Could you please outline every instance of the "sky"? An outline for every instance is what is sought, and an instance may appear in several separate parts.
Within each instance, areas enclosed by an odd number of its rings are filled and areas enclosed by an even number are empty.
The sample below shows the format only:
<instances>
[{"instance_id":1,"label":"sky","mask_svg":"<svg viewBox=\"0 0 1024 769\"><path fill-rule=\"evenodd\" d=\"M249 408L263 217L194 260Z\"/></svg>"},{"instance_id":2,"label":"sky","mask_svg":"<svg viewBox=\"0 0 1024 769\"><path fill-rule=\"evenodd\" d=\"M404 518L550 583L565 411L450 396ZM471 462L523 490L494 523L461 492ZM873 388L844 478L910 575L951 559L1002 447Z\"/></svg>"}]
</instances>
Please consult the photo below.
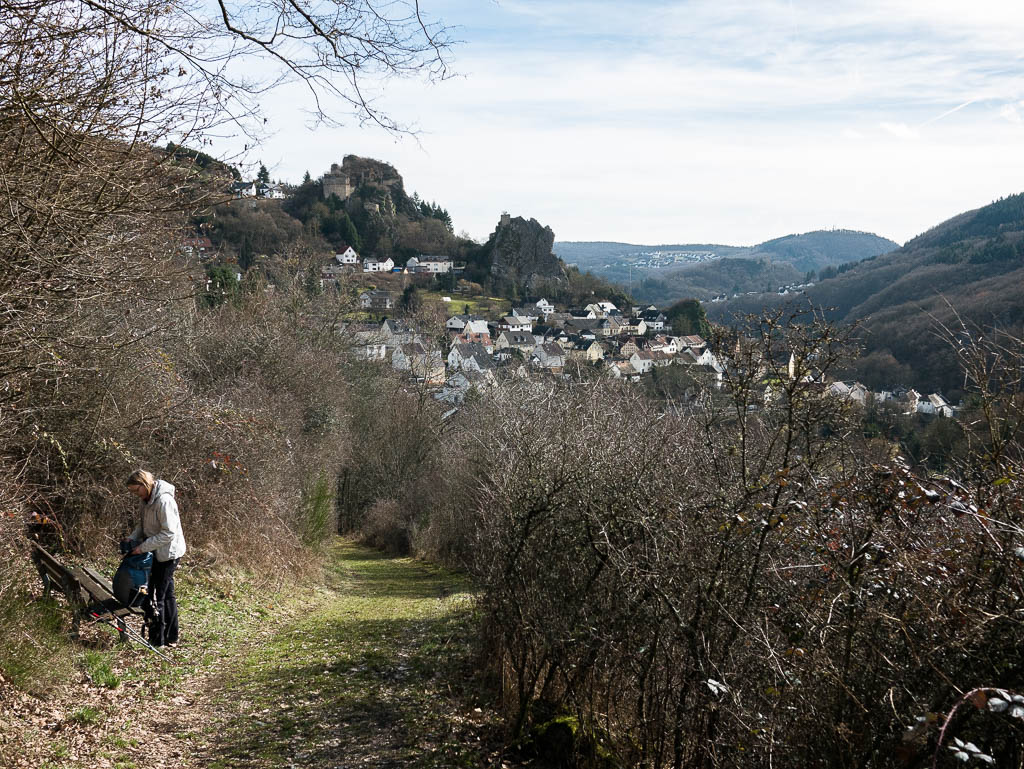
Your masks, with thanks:
<instances>
[{"instance_id":1,"label":"sky","mask_svg":"<svg viewBox=\"0 0 1024 769\"><path fill-rule=\"evenodd\" d=\"M347 153L376 158L396 166L408 190L447 208L458 230L482 241L493 231L502 212L535 219L553 229L557 240L608 240L641 244L706 243L749 245L782 235L835 227L868 231L903 242L954 215L1024 189L1024 3L980 0L849 0L690 0L682 2L580 0L419 0L424 13L453 27L455 76L438 83L396 79L381 86L378 107L417 130L416 137L398 137L367 126L312 127L306 111L310 105L301 88L278 89L263 100L271 134L256 152L275 179L298 182L307 170L316 178Z\"/></svg>"}]
</instances>

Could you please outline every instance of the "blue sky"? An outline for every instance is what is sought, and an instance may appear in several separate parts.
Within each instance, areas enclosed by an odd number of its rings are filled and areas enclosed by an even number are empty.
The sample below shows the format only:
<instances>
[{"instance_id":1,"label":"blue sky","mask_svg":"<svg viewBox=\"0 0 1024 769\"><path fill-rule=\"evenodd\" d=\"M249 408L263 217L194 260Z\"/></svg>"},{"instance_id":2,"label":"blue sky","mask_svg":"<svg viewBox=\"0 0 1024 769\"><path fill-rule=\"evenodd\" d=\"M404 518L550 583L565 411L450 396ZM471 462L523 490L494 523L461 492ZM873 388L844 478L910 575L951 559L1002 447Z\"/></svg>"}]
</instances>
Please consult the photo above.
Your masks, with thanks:
<instances>
[{"instance_id":1,"label":"blue sky","mask_svg":"<svg viewBox=\"0 0 1024 769\"><path fill-rule=\"evenodd\" d=\"M699 0L680 2L562 0L420 0L423 11L455 28L454 77L435 85L407 79L381 85L379 106L420 130L415 141L360 126L309 129L301 88L280 89L263 101L273 133L257 152L275 177L296 182L307 169L316 177L347 153L375 157L395 164L411 190L446 206L459 229L481 240L492 231L502 210L550 225L560 240L617 240L638 243L713 242L746 245L782 235L833 226L869 230L902 242L952 215L1024 188L1024 3L924 0L838 2Z\"/></svg>"}]
</instances>

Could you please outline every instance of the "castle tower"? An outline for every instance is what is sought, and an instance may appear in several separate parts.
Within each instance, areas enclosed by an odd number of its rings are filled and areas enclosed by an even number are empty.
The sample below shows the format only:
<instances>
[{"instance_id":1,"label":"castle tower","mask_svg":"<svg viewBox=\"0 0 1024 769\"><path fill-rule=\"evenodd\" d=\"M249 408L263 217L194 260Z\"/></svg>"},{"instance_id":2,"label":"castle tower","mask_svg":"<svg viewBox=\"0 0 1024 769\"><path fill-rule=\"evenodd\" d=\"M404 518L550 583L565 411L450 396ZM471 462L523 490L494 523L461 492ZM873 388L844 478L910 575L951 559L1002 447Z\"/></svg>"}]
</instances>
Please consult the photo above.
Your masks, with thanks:
<instances>
[{"instance_id":1,"label":"castle tower","mask_svg":"<svg viewBox=\"0 0 1024 769\"><path fill-rule=\"evenodd\" d=\"M342 200L347 199L352 193L354 189L349 176L339 164L332 164L329 172L322 177L322 194L324 199L328 199L332 194L337 195Z\"/></svg>"}]
</instances>

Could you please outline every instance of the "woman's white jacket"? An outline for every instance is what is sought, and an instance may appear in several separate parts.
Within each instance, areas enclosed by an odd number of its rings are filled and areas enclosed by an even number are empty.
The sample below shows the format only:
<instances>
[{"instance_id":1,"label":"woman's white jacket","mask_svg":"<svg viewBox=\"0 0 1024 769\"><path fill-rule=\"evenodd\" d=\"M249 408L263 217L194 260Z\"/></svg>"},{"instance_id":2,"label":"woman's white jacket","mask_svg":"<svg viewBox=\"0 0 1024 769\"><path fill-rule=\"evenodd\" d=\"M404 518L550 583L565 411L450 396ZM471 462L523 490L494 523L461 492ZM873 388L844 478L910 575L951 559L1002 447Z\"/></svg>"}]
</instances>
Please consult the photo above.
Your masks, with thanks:
<instances>
[{"instance_id":1,"label":"woman's white jacket","mask_svg":"<svg viewBox=\"0 0 1024 769\"><path fill-rule=\"evenodd\" d=\"M137 541L143 540L138 547L141 552L154 551L156 560L164 562L181 557L186 551L186 545L180 521L179 512L174 496L175 487L170 483L163 480L157 480L151 495L141 503L141 524L130 534L130 539Z\"/></svg>"}]
</instances>

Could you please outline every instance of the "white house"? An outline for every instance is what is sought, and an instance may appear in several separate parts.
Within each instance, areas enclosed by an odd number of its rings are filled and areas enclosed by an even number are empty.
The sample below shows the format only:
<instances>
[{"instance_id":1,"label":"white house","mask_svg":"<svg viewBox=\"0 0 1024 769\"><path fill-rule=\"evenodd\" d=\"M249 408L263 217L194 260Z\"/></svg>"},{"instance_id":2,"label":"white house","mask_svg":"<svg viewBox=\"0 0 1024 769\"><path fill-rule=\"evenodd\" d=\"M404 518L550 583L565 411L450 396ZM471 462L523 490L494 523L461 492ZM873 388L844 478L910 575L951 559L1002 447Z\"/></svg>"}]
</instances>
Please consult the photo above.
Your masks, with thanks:
<instances>
[{"instance_id":1,"label":"white house","mask_svg":"<svg viewBox=\"0 0 1024 769\"><path fill-rule=\"evenodd\" d=\"M545 317L554 312L555 309L553 305L545 299L543 298L535 302L535 305L541 313L543 317Z\"/></svg>"},{"instance_id":2,"label":"white house","mask_svg":"<svg viewBox=\"0 0 1024 769\"><path fill-rule=\"evenodd\" d=\"M232 184L230 189L233 195L238 198L255 197L258 192L257 184L253 181L248 182L242 181L237 181Z\"/></svg>"},{"instance_id":3,"label":"white house","mask_svg":"<svg viewBox=\"0 0 1024 769\"><path fill-rule=\"evenodd\" d=\"M646 324L649 329L658 332L665 329L666 316L656 309L652 310L648 309L641 312L639 316Z\"/></svg>"},{"instance_id":4,"label":"white house","mask_svg":"<svg viewBox=\"0 0 1024 769\"><path fill-rule=\"evenodd\" d=\"M425 255L421 255L411 258L416 260L415 271L423 273L437 274L448 273L452 271L453 265L453 260L448 256ZM413 269L407 261L407 268Z\"/></svg>"},{"instance_id":5,"label":"white house","mask_svg":"<svg viewBox=\"0 0 1024 769\"><path fill-rule=\"evenodd\" d=\"M358 263L359 257L356 251L351 246L347 246L342 252L335 255L335 260L338 264L347 265L354 265Z\"/></svg>"},{"instance_id":6,"label":"white house","mask_svg":"<svg viewBox=\"0 0 1024 769\"><path fill-rule=\"evenodd\" d=\"M668 337L664 335L659 335L650 341L650 349L653 351L660 351L670 355L675 355L680 351L675 337Z\"/></svg>"},{"instance_id":7,"label":"white house","mask_svg":"<svg viewBox=\"0 0 1024 769\"><path fill-rule=\"evenodd\" d=\"M638 374L644 374L648 372L653 368L655 363L653 354L648 350L639 350L630 355L629 362Z\"/></svg>"},{"instance_id":8,"label":"white house","mask_svg":"<svg viewBox=\"0 0 1024 769\"><path fill-rule=\"evenodd\" d=\"M283 185L275 183L266 183L260 185L257 191L259 197L270 199L283 199L287 197L286 189Z\"/></svg>"},{"instance_id":9,"label":"white house","mask_svg":"<svg viewBox=\"0 0 1024 769\"><path fill-rule=\"evenodd\" d=\"M921 413L932 414L949 418L954 416L954 410L942 395L933 393L924 398L919 400L917 406L917 411Z\"/></svg>"},{"instance_id":10,"label":"white house","mask_svg":"<svg viewBox=\"0 0 1024 769\"><path fill-rule=\"evenodd\" d=\"M366 259L363 264L363 272L391 272L394 267L394 262L390 257L382 261L371 257Z\"/></svg>"},{"instance_id":11,"label":"white house","mask_svg":"<svg viewBox=\"0 0 1024 769\"><path fill-rule=\"evenodd\" d=\"M517 332L530 332L532 329L532 323L528 320L514 316L504 316L498 323L498 330Z\"/></svg>"}]
</instances>

